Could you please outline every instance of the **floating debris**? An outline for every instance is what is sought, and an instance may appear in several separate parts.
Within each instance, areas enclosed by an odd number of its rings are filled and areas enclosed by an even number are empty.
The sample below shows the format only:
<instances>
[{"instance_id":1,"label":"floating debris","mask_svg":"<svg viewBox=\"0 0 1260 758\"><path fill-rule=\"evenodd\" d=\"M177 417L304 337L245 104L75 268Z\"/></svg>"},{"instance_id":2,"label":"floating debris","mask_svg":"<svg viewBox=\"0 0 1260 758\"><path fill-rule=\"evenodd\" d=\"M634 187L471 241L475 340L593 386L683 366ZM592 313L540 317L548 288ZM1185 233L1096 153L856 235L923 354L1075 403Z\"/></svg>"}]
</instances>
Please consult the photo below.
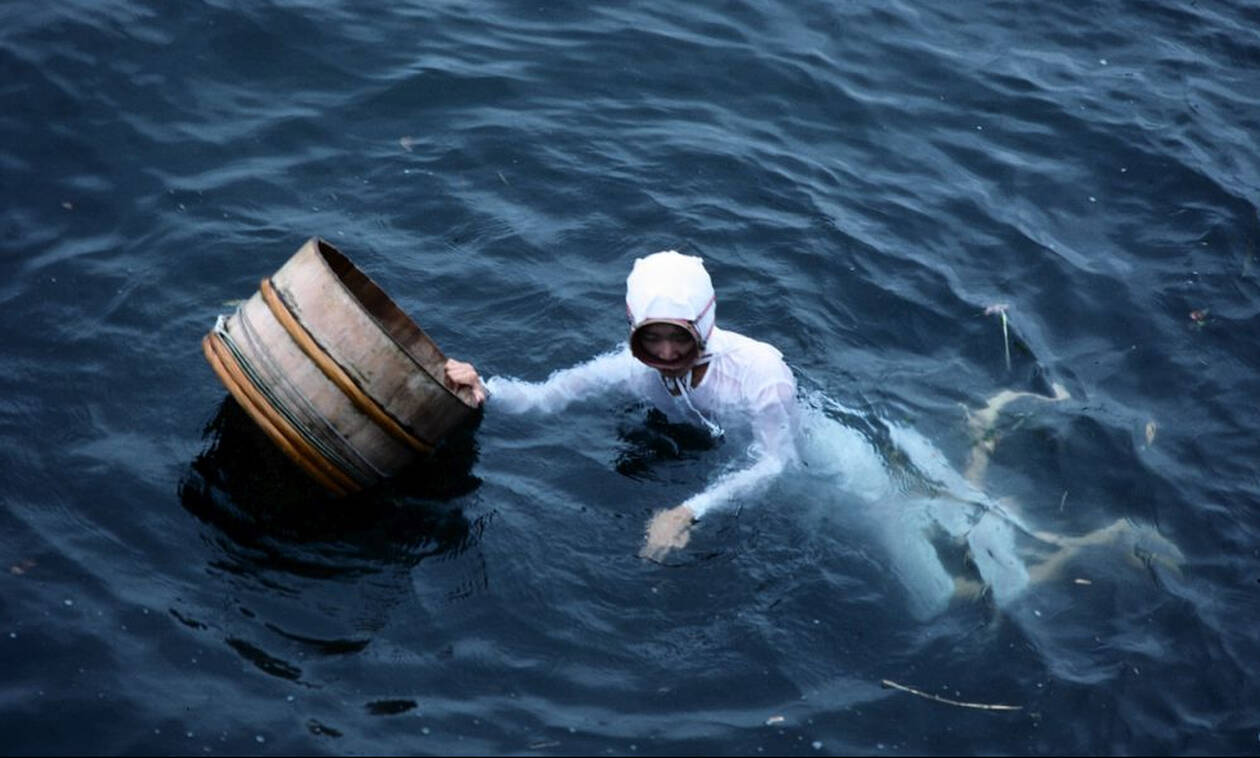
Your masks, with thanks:
<instances>
[{"instance_id":1,"label":"floating debris","mask_svg":"<svg viewBox=\"0 0 1260 758\"><path fill-rule=\"evenodd\" d=\"M1153 444L1156 436L1157 428L1156 422L1153 420L1149 420L1145 426L1145 434L1146 444L1148 447Z\"/></svg>"},{"instance_id":2,"label":"floating debris","mask_svg":"<svg viewBox=\"0 0 1260 758\"><path fill-rule=\"evenodd\" d=\"M385 699L367 703L366 708L369 714L373 715L382 716L398 715L407 711L415 709L418 705L414 700L406 699Z\"/></svg>"},{"instance_id":3,"label":"floating debris","mask_svg":"<svg viewBox=\"0 0 1260 758\"><path fill-rule=\"evenodd\" d=\"M769 726L785 722L785 717L781 715L775 715L766 719L765 725Z\"/></svg>"},{"instance_id":4,"label":"floating debris","mask_svg":"<svg viewBox=\"0 0 1260 758\"><path fill-rule=\"evenodd\" d=\"M1075 578L1074 583L1078 585L1091 585L1092 581L1088 579L1080 578Z\"/></svg>"},{"instance_id":5,"label":"floating debris","mask_svg":"<svg viewBox=\"0 0 1260 758\"><path fill-rule=\"evenodd\" d=\"M29 559L25 559L9 567L11 575L20 576L25 574L37 565L36 561Z\"/></svg>"},{"instance_id":6,"label":"floating debris","mask_svg":"<svg viewBox=\"0 0 1260 758\"><path fill-rule=\"evenodd\" d=\"M319 722L313 719L307 721L307 727L311 734L318 736L341 737L342 732Z\"/></svg>"},{"instance_id":7,"label":"floating debris","mask_svg":"<svg viewBox=\"0 0 1260 758\"><path fill-rule=\"evenodd\" d=\"M882 687L895 689L939 702L955 706L986 710L996 710L1007 711L1022 710L1022 706L995 704L976 703L953 700L919 690L885 679L881 681Z\"/></svg>"},{"instance_id":8,"label":"floating debris","mask_svg":"<svg viewBox=\"0 0 1260 758\"><path fill-rule=\"evenodd\" d=\"M416 143L416 139L410 136L403 136L398 141L399 145L408 152L412 152L412 148Z\"/></svg>"},{"instance_id":9,"label":"floating debris","mask_svg":"<svg viewBox=\"0 0 1260 758\"><path fill-rule=\"evenodd\" d=\"M984 315L988 316L996 314L1000 315L1004 340L1006 367L1009 372L1011 369L1011 364L1007 318L1006 313L1010 306L1004 302L987 306L984 311Z\"/></svg>"}]
</instances>

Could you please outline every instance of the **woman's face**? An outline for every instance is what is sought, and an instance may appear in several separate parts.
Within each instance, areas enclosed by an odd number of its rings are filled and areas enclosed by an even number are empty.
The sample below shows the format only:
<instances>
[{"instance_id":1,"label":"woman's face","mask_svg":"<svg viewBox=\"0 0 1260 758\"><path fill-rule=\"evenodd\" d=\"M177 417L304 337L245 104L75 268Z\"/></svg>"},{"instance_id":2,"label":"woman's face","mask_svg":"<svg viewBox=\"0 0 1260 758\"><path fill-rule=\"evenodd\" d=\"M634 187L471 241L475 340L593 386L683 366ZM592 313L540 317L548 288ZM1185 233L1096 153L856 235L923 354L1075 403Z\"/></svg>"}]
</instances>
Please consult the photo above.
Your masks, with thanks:
<instances>
[{"instance_id":1,"label":"woman's face","mask_svg":"<svg viewBox=\"0 0 1260 758\"><path fill-rule=\"evenodd\" d=\"M636 337L643 350L659 361L666 363L671 363L685 358L696 350L695 340L686 329L672 324L657 323L647 325L637 332Z\"/></svg>"}]
</instances>

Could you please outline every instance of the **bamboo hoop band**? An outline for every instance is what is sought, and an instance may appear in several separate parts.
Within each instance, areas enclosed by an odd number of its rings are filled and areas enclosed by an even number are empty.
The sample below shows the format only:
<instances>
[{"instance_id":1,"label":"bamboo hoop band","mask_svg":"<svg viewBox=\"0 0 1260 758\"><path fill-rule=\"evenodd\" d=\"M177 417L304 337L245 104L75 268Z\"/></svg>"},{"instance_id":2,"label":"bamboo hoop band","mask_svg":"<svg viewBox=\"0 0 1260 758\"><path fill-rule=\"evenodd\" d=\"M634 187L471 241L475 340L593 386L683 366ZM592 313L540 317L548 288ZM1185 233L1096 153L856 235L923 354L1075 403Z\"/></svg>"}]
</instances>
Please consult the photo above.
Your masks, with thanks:
<instances>
[{"instance_id":1,"label":"bamboo hoop band","mask_svg":"<svg viewBox=\"0 0 1260 758\"><path fill-rule=\"evenodd\" d=\"M254 421L283 452L321 485L340 497L360 489L359 485L330 463L307 443L296 430L267 403L242 373L234 360L219 343L218 336L211 332L202 339L203 351L213 370Z\"/></svg>"},{"instance_id":2,"label":"bamboo hoop band","mask_svg":"<svg viewBox=\"0 0 1260 758\"><path fill-rule=\"evenodd\" d=\"M369 417L392 437L422 454L433 452L433 446L417 438L360 389L354 381L318 344L292 313L272 284L270 278L264 278L260 284L260 291L265 302L277 320L303 352L325 375L328 379L342 391L358 410Z\"/></svg>"}]
</instances>

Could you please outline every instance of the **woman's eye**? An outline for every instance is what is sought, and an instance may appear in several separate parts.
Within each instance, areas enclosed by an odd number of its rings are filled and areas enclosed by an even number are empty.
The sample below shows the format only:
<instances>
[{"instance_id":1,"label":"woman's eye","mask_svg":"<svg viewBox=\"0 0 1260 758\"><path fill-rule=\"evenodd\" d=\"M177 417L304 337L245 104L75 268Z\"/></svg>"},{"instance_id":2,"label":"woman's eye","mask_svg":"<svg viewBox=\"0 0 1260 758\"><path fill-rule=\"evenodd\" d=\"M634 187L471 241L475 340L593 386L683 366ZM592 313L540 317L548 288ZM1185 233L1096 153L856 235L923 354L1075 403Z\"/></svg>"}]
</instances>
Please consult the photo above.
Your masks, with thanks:
<instances>
[{"instance_id":1,"label":"woman's eye","mask_svg":"<svg viewBox=\"0 0 1260 758\"><path fill-rule=\"evenodd\" d=\"M672 334L664 335L649 332L642 335L641 339L644 344L657 344L667 341L677 345L686 345L691 344L692 340L689 334Z\"/></svg>"}]
</instances>

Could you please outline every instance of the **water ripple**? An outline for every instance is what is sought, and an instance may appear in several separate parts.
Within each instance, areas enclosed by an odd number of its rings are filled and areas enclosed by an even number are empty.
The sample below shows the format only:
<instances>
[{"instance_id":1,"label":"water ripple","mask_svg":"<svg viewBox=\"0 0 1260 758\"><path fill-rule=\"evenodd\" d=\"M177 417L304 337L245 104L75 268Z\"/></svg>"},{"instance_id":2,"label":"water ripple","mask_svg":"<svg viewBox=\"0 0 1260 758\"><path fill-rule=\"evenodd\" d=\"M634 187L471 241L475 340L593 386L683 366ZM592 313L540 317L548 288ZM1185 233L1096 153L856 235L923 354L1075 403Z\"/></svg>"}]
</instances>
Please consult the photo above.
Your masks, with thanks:
<instances>
[{"instance_id":1,"label":"water ripple","mask_svg":"<svg viewBox=\"0 0 1260 758\"><path fill-rule=\"evenodd\" d=\"M177 9L113 0L0 7L0 312L6 325L0 385L3 544L12 588L1 605L13 668L2 724L13 752L283 751L288 752L741 752L1254 752L1257 634L1246 611L1257 577L1254 453L1260 185L1260 11L1250 5L1139 0L1088 5L728 2L721 7L497 2L201 4ZM1039 525L1075 535L1122 520L1156 524L1186 555L1178 572L1141 545L1085 551L1023 603L1000 611L984 596L958 599L936 620L916 622L857 505L805 476L702 526L675 567L637 560L645 517L699 487L738 451L695 447L654 428L637 407L583 404L561 419L486 417L476 441L391 489L332 505L254 431L202 361L197 342L212 323L314 234L337 243L444 346L488 371L536 378L612 346L624 334L623 275L635 257L666 247L704 256L717 283L722 322L782 347L805 387L921 430L961 469L974 442L966 420L1000 390L1072 393L1062 403L1015 402L994 420L986 484ZM954 710L878 686L886 678L956 699L1020 702L1017 715ZM74 717L75 731L51 729L48 713ZM962 574L968 557L940 542Z\"/></svg>"}]
</instances>

